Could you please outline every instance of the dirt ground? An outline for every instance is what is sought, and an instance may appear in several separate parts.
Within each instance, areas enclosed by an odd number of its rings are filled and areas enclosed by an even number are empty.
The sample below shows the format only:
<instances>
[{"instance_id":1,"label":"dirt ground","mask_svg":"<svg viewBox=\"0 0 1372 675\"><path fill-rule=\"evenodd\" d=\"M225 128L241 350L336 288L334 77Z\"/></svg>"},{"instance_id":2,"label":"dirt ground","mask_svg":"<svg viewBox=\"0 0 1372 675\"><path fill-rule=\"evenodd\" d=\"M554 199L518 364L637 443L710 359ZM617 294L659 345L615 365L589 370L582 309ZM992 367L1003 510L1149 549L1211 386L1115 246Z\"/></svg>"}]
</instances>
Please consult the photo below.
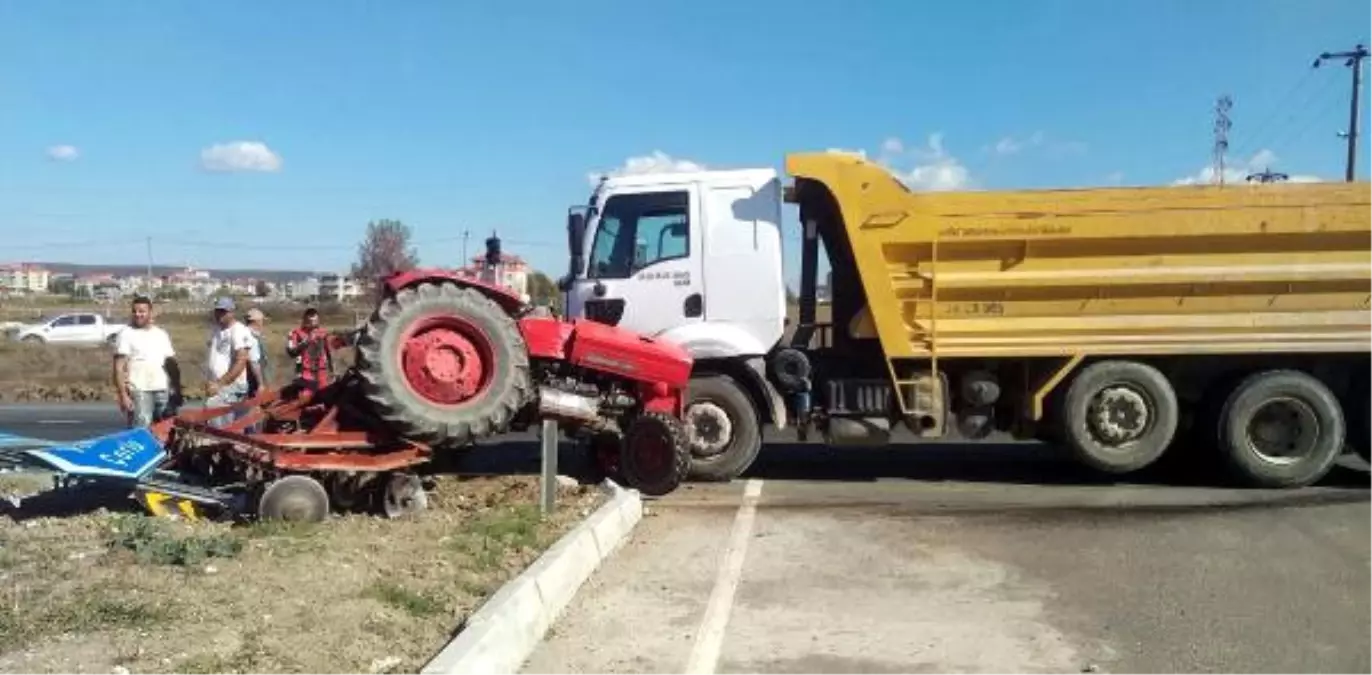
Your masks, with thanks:
<instances>
[{"instance_id":1,"label":"dirt ground","mask_svg":"<svg viewBox=\"0 0 1372 675\"><path fill-rule=\"evenodd\" d=\"M22 344L5 339L0 341L0 402L58 402L113 401L112 352L108 347L95 347ZM171 336L181 370L187 398L198 398L204 382L203 369L208 353L206 343L209 337L209 321L182 317L169 317L158 322ZM269 322L264 332L271 365L268 378L277 384L284 384L294 373L293 361L285 354L286 336L296 323L281 320ZM354 327L342 317L329 317L323 326L330 330L346 330ZM335 365L339 373L352 362L352 350L346 349L335 355Z\"/></svg>"},{"instance_id":2,"label":"dirt ground","mask_svg":"<svg viewBox=\"0 0 1372 675\"><path fill-rule=\"evenodd\" d=\"M536 477L438 477L427 511L408 521L365 515L338 516L318 525L187 523L104 509L84 515L30 518L0 499L0 672L110 672L118 667L133 672L415 672L449 640L464 620L505 581L515 575L605 499L595 486L563 487L555 516L541 522L536 505Z\"/></svg>"}]
</instances>

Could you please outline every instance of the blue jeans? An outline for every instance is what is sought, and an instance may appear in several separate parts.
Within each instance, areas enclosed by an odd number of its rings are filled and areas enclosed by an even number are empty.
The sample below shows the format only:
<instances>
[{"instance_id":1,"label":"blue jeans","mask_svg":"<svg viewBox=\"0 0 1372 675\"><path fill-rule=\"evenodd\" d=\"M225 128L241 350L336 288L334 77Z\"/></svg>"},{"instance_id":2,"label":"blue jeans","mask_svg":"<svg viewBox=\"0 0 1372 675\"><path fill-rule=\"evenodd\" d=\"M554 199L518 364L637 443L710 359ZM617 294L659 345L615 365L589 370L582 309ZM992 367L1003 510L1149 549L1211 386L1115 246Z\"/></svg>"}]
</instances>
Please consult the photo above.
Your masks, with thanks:
<instances>
[{"instance_id":1,"label":"blue jeans","mask_svg":"<svg viewBox=\"0 0 1372 675\"><path fill-rule=\"evenodd\" d=\"M166 390L156 391L135 391L130 392L132 407L129 422L130 428L141 427L146 427L165 418L168 413L168 406L169 394Z\"/></svg>"},{"instance_id":2,"label":"blue jeans","mask_svg":"<svg viewBox=\"0 0 1372 675\"><path fill-rule=\"evenodd\" d=\"M223 389L206 399L204 407L211 408L231 405L245 400L248 396L248 392L246 386L231 386ZM221 427L239 419L247 413L239 411L217 417L209 421L210 426Z\"/></svg>"}]
</instances>

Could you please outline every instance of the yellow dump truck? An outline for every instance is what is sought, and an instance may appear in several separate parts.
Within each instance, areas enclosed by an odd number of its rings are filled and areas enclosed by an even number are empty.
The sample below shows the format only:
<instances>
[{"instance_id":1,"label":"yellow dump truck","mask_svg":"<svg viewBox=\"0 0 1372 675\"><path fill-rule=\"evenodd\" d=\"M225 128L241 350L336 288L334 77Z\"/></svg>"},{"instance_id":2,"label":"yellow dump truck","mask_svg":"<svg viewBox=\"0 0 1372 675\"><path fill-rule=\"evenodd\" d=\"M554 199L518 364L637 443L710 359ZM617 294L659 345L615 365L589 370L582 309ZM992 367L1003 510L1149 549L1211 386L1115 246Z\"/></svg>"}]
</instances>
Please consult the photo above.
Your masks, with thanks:
<instances>
[{"instance_id":1,"label":"yellow dump truck","mask_svg":"<svg viewBox=\"0 0 1372 675\"><path fill-rule=\"evenodd\" d=\"M851 154L801 153L786 157L789 187L769 168L604 178L587 203L569 213L570 272L564 282L569 313L679 342L697 359L688 415L696 479L732 479L756 458L765 425L816 432L832 445L886 443L902 424L921 438L983 438L996 431L1063 444L1087 465L1109 473L1135 472L1167 452L1218 452L1235 476L1254 486L1294 487L1321 479L1347 446L1368 456L1372 265L1371 193L1367 183L1274 184L938 193L912 192L883 167ZM799 299L789 331L780 234L786 205L794 207L802 233ZM819 283L821 244L829 264L828 283Z\"/></svg>"}]
</instances>

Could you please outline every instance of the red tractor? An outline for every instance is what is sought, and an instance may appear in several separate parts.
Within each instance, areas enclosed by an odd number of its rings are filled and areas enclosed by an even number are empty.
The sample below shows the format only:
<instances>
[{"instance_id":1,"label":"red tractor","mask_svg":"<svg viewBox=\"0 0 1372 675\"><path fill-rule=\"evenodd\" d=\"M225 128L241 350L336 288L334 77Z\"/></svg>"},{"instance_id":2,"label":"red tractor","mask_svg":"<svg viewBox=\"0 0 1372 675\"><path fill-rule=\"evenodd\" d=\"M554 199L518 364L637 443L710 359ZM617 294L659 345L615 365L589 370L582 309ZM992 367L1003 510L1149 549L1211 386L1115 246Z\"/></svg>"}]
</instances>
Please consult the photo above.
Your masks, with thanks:
<instances>
[{"instance_id":1,"label":"red tractor","mask_svg":"<svg viewBox=\"0 0 1372 675\"><path fill-rule=\"evenodd\" d=\"M599 448L601 465L621 473L631 486L648 494L662 494L675 488L683 480L689 459L685 426L681 421L684 393L693 364L690 355L678 346L586 320L567 322L533 314L521 299L507 290L443 271L417 270L386 279L385 296L357 340L359 373L366 383L363 389L374 411L406 437L437 445L464 444L510 430L519 430L548 417L558 420L570 436L583 438ZM606 454L607 446L623 446L623 453Z\"/></svg>"},{"instance_id":2,"label":"red tractor","mask_svg":"<svg viewBox=\"0 0 1372 675\"><path fill-rule=\"evenodd\" d=\"M584 321L564 322L534 313L532 307L508 291L442 270L416 270L385 279L379 304L366 324L350 337L358 355L350 373L315 393L295 386L264 392L232 407L186 411L149 429L166 456L156 470L139 473L139 491L154 511L175 499L184 511L199 503L270 518L317 521L333 509L371 502L393 517L422 508L426 501L416 467L430 461L435 450L463 446L548 419L558 420L561 431L593 448L600 466L625 484L650 496L668 493L683 481L689 466L688 433L681 419L692 359L682 348L605 325Z\"/></svg>"}]
</instances>

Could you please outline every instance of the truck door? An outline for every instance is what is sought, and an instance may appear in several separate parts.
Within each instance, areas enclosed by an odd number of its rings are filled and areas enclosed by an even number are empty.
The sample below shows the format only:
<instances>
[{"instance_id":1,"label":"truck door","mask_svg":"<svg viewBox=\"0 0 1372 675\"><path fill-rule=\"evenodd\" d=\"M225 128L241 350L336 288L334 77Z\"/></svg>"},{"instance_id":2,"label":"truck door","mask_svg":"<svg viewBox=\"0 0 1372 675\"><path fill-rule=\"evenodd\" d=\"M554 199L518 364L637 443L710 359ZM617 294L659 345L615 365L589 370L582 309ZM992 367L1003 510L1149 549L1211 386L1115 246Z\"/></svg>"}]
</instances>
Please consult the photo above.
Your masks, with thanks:
<instances>
[{"instance_id":1,"label":"truck door","mask_svg":"<svg viewBox=\"0 0 1372 675\"><path fill-rule=\"evenodd\" d=\"M652 336L685 324L703 321L704 284L701 271L699 209L694 191L684 185L670 188L656 187L650 192L622 192L609 195L602 206L595 227L587 263L586 279L577 286L571 307L581 307L586 318Z\"/></svg>"},{"instance_id":2,"label":"truck door","mask_svg":"<svg viewBox=\"0 0 1372 675\"><path fill-rule=\"evenodd\" d=\"M76 341L80 331L79 320L79 315L65 315L55 318L48 326L48 330L44 336L45 340L51 343L68 343Z\"/></svg>"},{"instance_id":3,"label":"truck door","mask_svg":"<svg viewBox=\"0 0 1372 675\"><path fill-rule=\"evenodd\" d=\"M81 314L78 319L78 325L73 341L84 343L98 343L102 341L101 326L100 317L93 314Z\"/></svg>"}]
</instances>

